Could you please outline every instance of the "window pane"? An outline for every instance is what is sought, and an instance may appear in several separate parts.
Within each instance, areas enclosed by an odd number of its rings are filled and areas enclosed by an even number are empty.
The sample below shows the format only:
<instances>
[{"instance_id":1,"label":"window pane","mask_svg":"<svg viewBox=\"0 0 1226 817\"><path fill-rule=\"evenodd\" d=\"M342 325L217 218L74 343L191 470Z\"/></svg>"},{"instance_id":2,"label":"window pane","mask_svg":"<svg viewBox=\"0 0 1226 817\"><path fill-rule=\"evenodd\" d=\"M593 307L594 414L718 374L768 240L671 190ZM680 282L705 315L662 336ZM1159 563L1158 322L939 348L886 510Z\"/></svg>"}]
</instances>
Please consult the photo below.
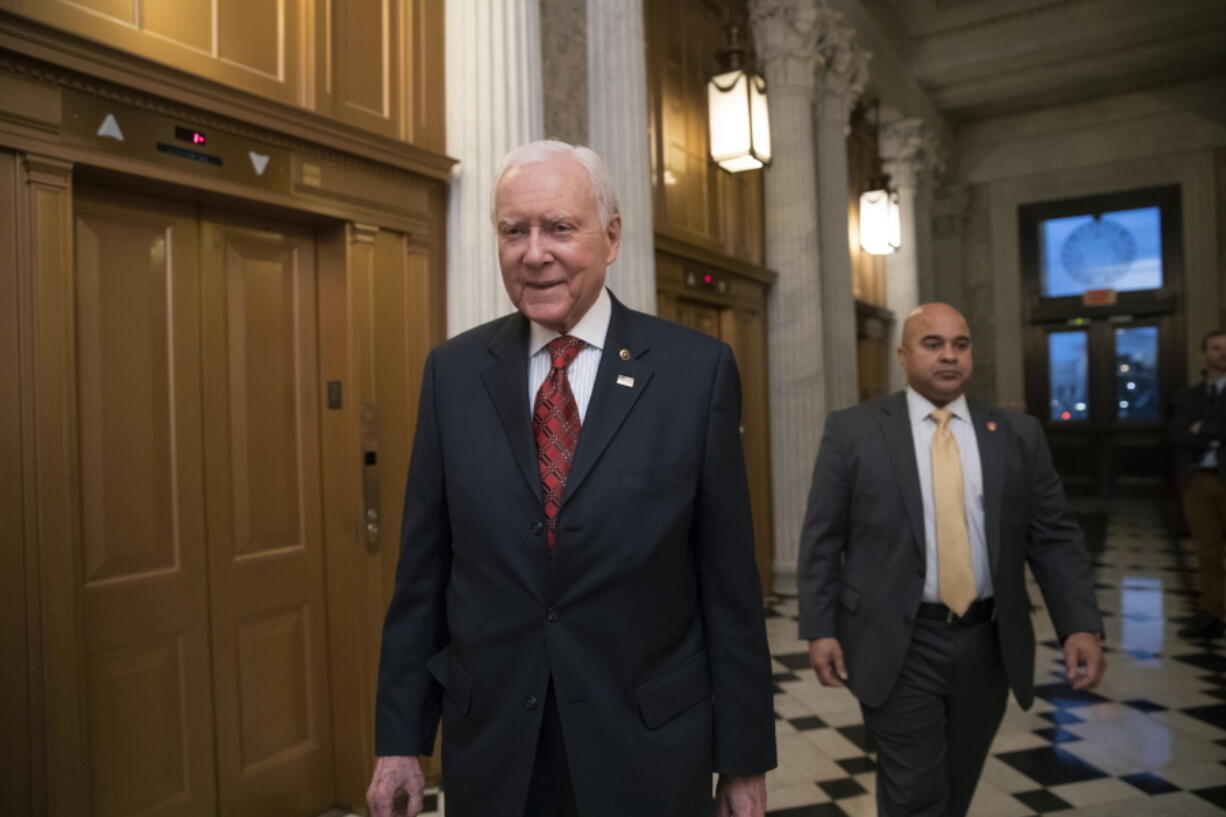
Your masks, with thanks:
<instances>
[{"instance_id":1,"label":"window pane","mask_svg":"<svg viewBox=\"0 0 1226 817\"><path fill-rule=\"evenodd\" d=\"M1089 415L1087 344L1087 331L1051 332L1048 336L1050 383L1050 416L1052 420L1061 421L1087 420Z\"/></svg>"},{"instance_id":2,"label":"window pane","mask_svg":"<svg viewBox=\"0 0 1226 817\"><path fill-rule=\"evenodd\" d=\"M1149 422L1158 422L1160 418L1158 383L1158 328L1153 326L1117 328L1115 334L1117 417L1122 420Z\"/></svg>"},{"instance_id":3,"label":"window pane","mask_svg":"<svg viewBox=\"0 0 1226 817\"><path fill-rule=\"evenodd\" d=\"M1111 211L1045 220L1040 223L1040 259L1043 297L1057 297L1079 295L1087 289L1111 288L1121 292L1161 288L1163 283L1160 218L1160 207L1152 206L1138 209Z\"/></svg>"}]
</instances>

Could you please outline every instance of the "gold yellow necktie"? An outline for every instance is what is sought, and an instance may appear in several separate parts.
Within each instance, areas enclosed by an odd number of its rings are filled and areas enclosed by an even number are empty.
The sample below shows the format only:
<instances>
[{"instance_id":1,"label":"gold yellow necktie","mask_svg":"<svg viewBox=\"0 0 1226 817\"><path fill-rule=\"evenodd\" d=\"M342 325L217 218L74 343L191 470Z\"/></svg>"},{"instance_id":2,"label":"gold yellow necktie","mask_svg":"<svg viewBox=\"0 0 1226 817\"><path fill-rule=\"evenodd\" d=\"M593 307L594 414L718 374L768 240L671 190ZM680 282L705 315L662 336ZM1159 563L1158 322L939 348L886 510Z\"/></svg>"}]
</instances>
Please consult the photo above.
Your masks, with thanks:
<instances>
[{"instance_id":1,"label":"gold yellow necktie","mask_svg":"<svg viewBox=\"0 0 1226 817\"><path fill-rule=\"evenodd\" d=\"M937 409L930 414L938 425L933 437L931 450L939 590L939 599L957 615L962 616L976 598L975 581L971 566L969 536L967 526L962 466L957 442L949 427L952 412L946 409Z\"/></svg>"}]
</instances>

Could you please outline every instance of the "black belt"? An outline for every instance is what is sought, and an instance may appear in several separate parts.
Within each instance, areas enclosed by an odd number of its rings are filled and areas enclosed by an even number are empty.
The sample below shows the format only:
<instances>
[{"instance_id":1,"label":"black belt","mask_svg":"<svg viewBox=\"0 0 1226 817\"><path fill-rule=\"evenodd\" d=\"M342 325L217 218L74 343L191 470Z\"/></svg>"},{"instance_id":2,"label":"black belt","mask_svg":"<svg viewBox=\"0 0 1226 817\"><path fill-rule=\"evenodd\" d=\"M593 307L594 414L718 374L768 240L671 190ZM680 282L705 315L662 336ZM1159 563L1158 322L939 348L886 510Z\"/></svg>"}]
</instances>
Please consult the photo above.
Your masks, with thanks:
<instances>
[{"instance_id":1,"label":"black belt","mask_svg":"<svg viewBox=\"0 0 1226 817\"><path fill-rule=\"evenodd\" d=\"M917 613L918 618L943 620L949 623L954 623L964 625L971 625L986 622L994 618L995 609L994 598L979 599L972 603L963 616L956 616L951 609L942 603L936 603L922 602Z\"/></svg>"}]
</instances>

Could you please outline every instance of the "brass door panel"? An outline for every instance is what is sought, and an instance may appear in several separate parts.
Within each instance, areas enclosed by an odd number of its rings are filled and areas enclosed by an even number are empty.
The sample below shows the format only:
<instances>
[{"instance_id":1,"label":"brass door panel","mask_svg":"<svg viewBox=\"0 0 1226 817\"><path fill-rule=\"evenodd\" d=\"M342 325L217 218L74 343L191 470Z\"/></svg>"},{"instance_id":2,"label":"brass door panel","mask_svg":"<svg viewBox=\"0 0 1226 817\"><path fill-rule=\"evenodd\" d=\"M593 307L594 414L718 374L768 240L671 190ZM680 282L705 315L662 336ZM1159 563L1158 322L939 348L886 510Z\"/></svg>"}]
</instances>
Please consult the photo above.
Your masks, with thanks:
<instances>
[{"instance_id":1,"label":"brass door panel","mask_svg":"<svg viewBox=\"0 0 1226 817\"><path fill-rule=\"evenodd\" d=\"M91 812L102 817L303 817L335 806L322 545L315 244L309 232L234 227L219 217L203 223L194 209L84 189L75 207L76 382L81 473L80 596Z\"/></svg>"},{"instance_id":2,"label":"brass door panel","mask_svg":"<svg viewBox=\"0 0 1226 817\"><path fill-rule=\"evenodd\" d=\"M755 558L764 592L770 592L772 573L772 538L773 524L769 457L770 443L768 418L765 320L761 312L706 304L680 297L661 298L661 316L724 341L731 347L736 358L741 381L742 405L741 433L754 526Z\"/></svg>"},{"instance_id":3,"label":"brass door panel","mask_svg":"<svg viewBox=\"0 0 1226 817\"><path fill-rule=\"evenodd\" d=\"M334 804L322 538L315 255L313 236L288 230L256 230L207 219L202 226L202 319L208 531L220 812L228 817L292 817L320 813Z\"/></svg>"},{"instance_id":4,"label":"brass door panel","mask_svg":"<svg viewBox=\"0 0 1226 817\"><path fill-rule=\"evenodd\" d=\"M170 206L140 207L78 191L76 211L77 388L79 411L82 520L80 585L92 808L99 817L138 814L148 817L215 815L212 723L200 385L198 228L193 214Z\"/></svg>"},{"instance_id":5,"label":"brass door panel","mask_svg":"<svg viewBox=\"0 0 1226 817\"><path fill-rule=\"evenodd\" d=\"M273 3L238 0L0 0L0 7L111 47L213 80L227 86L292 105L304 106L308 100L307 77L303 67L307 26L303 0Z\"/></svg>"}]
</instances>

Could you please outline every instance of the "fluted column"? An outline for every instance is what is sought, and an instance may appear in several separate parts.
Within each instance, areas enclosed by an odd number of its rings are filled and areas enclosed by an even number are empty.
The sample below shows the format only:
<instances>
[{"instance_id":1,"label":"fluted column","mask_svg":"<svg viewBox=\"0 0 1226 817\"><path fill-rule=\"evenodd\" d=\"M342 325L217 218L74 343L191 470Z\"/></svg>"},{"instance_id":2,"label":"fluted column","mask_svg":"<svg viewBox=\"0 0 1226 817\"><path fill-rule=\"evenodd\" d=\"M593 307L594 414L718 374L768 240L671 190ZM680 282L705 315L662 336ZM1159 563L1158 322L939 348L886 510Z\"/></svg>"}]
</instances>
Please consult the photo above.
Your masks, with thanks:
<instances>
[{"instance_id":1,"label":"fluted column","mask_svg":"<svg viewBox=\"0 0 1226 817\"><path fill-rule=\"evenodd\" d=\"M498 163L510 149L542 136L543 124L540 59L539 0L446 0L446 93L448 154L460 160L453 171L448 215L447 300L448 335L453 335L510 311L511 305L500 280L494 234L490 219L490 190Z\"/></svg>"},{"instance_id":2,"label":"fluted column","mask_svg":"<svg viewBox=\"0 0 1226 817\"><path fill-rule=\"evenodd\" d=\"M773 541L773 581L776 592L795 592L795 566L810 477L820 439L826 408L823 381L822 295L818 256L816 171L813 132L813 94L817 56L817 0L751 0L750 17L758 60L767 81L773 161L765 173L766 264L779 275L768 299L769 321L768 340L770 396Z\"/></svg>"},{"instance_id":3,"label":"fluted column","mask_svg":"<svg viewBox=\"0 0 1226 817\"><path fill-rule=\"evenodd\" d=\"M622 236L619 257L608 273L608 285L627 306L655 314L656 300L651 175L647 113L646 49L642 0L621 0L617 2L589 2L587 8L589 145L604 157L617 186L622 219Z\"/></svg>"},{"instance_id":4,"label":"fluted column","mask_svg":"<svg viewBox=\"0 0 1226 817\"><path fill-rule=\"evenodd\" d=\"M855 30L844 22L840 13L823 5L818 10L817 26L819 34L815 101L819 226L819 248L821 268L826 400L827 412L851 406L859 401L858 370L856 344L856 319L849 244L847 135L850 113L867 82L869 53L855 42Z\"/></svg>"},{"instance_id":5,"label":"fluted column","mask_svg":"<svg viewBox=\"0 0 1226 817\"><path fill-rule=\"evenodd\" d=\"M902 324L906 316L921 302L919 291L919 252L922 231L927 227L918 220L918 190L925 179L936 167L937 150L921 119L908 118L882 126L880 134L880 154L883 160L883 171L887 173L898 192L901 227L901 247L886 257L886 305L893 312L895 320L891 328L891 352L900 345ZM901 366L892 362L889 368L889 382L891 390L901 389L906 383Z\"/></svg>"}]
</instances>

